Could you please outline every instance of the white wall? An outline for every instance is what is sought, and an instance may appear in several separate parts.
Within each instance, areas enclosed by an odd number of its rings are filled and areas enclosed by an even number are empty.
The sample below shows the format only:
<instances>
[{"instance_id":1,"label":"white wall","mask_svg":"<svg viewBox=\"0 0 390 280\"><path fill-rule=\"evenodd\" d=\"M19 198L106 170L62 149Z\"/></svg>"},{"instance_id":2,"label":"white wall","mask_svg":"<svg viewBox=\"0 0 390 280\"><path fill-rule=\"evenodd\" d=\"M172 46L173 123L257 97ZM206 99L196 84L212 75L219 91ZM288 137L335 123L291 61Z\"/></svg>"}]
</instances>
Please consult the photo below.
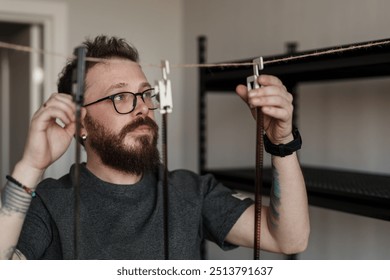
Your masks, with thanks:
<instances>
[{"instance_id":1,"label":"white wall","mask_svg":"<svg viewBox=\"0 0 390 280\"><path fill-rule=\"evenodd\" d=\"M203 34L208 37L208 62L216 62L234 60L264 55L284 54L286 41L295 41L299 43L298 50L307 50L386 38L390 37L388 31L390 2L385 0L327 0L297 0L293 1L281 0L244 0L240 1L228 0L200 0L196 1L185 1L185 62L196 62L196 37ZM390 174L390 152L386 145L390 136L388 121L389 117L388 107L390 103L389 85L390 78L321 84L309 84L299 87L299 126L304 142L301 158L301 163L384 173ZM387 239L390 229L389 222L311 207L312 233L308 250L299 257L308 259L390 259L390 244ZM254 166L254 133L253 124L245 107L238 104L240 99L233 95L227 98L215 95L208 97L210 119L207 124L211 134L208 147L213 149L209 158L209 166ZM197 165L197 150L193 149L197 141L190 132L197 123L196 117L197 109L194 105L197 99L197 71L185 71L185 119L187 135L184 139L186 154L184 161L186 167L196 169Z\"/></svg>"}]
</instances>

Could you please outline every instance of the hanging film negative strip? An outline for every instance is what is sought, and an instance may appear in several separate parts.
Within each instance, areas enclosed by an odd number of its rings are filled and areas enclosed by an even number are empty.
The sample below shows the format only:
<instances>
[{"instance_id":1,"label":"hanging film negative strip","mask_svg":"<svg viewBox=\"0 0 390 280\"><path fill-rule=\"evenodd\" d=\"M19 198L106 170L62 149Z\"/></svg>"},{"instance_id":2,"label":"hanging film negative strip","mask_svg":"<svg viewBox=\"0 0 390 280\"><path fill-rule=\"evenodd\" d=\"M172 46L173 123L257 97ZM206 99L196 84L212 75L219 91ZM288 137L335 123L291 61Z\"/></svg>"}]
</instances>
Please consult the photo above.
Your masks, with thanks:
<instances>
[{"instance_id":1,"label":"hanging film negative strip","mask_svg":"<svg viewBox=\"0 0 390 280\"><path fill-rule=\"evenodd\" d=\"M263 114L259 106L256 110L256 168L255 188L254 192L255 196L255 217L254 224L255 222L254 231L254 259L259 261L260 257L260 251L261 229L261 218L262 198L263 166L263 124ZM260 57L253 60L253 69L254 75L247 77L247 85L248 91L258 88L261 86L258 82L259 71L263 70L263 59L264 58Z\"/></svg>"},{"instance_id":2,"label":"hanging film negative strip","mask_svg":"<svg viewBox=\"0 0 390 280\"><path fill-rule=\"evenodd\" d=\"M168 171L168 143L167 139L168 119L167 114L172 112L173 105L172 102L172 91L171 82L168 78L168 74L170 73L169 60L162 60L161 64L162 72L162 79L156 81L155 88L156 94L158 94L158 98L160 105L160 112L162 116L162 125L161 129L162 137L162 159L164 168L163 181L163 210L164 244L164 257L167 261L169 258L169 222L168 224L169 216L169 206Z\"/></svg>"}]
</instances>

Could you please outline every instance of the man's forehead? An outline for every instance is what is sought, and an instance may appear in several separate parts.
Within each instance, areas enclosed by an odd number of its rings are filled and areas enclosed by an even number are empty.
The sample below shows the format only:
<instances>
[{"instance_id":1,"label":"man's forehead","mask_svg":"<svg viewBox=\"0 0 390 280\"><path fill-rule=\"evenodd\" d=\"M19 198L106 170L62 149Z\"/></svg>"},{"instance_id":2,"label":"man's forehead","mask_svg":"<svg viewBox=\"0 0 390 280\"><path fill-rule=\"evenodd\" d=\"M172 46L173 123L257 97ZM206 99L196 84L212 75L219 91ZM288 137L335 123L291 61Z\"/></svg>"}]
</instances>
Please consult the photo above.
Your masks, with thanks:
<instances>
[{"instance_id":1,"label":"man's forehead","mask_svg":"<svg viewBox=\"0 0 390 280\"><path fill-rule=\"evenodd\" d=\"M122 88L133 85L133 84L127 81L121 81L122 78L120 76L123 74L127 79L127 72L120 68L130 67L134 69L130 71L134 71L139 72L142 78L144 77L143 71L139 63L127 59L113 58L112 59L108 59L98 63L89 69L86 74L86 89L87 89L97 82L101 82L105 80L103 75L104 75L106 71L114 70L118 69L115 74L118 78L118 82L113 80L107 86L109 89Z\"/></svg>"},{"instance_id":2,"label":"man's forehead","mask_svg":"<svg viewBox=\"0 0 390 280\"><path fill-rule=\"evenodd\" d=\"M90 69L97 68L112 68L124 66L129 66L138 68L139 70L143 70L142 69L141 65L137 62L128 59L122 58L114 57L112 58L106 58L101 60L101 62L99 62L92 66Z\"/></svg>"}]
</instances>

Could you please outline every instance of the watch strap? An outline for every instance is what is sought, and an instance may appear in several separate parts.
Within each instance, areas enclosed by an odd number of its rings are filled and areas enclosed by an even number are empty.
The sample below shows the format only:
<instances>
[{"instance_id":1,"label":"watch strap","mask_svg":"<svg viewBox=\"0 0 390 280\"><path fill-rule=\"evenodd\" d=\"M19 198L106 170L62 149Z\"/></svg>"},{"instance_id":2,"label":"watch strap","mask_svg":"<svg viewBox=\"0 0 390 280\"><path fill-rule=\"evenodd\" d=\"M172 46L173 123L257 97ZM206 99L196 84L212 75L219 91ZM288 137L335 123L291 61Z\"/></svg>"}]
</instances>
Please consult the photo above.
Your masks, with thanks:
<instances>
[{"instance_id":1,"label":"watch strap","mask_svg":"<svg viewBox=\"0 0 390 280\"><path fill-rule=\"evenodd\" d=\"M300 134L297 128L294 128L292 132L294 139L290 142L286 144L280 144L276 145L271 142L266 134L264 134L263 139L264 143L264 147L267 153L271 153L270 154L275 156L284 157L290 155L301 148L302 144L302 139Z\"/></svg>"}]
</instances>

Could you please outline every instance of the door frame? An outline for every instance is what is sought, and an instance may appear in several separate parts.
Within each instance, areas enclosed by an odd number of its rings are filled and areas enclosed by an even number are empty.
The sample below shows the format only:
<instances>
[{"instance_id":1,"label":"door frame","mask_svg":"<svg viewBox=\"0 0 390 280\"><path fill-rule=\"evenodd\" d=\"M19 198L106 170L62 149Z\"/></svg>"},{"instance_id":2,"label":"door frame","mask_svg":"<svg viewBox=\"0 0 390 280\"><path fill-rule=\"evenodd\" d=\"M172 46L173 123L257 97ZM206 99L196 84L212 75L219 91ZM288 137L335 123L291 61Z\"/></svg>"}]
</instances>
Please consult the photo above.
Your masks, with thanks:
<instances>
[{"instance_id":1,"label":"door frame","mask_svg":"<svg viewBox=\"0 0 390 280\"><path fill-rule=\"evenodd\" d=\"M43 49L54 54L60 54L64 56L68 53L68 7L66 3L60 2L15 0L0 0L0 21L4 21L16 23L26 23L31 25L38 24L43 26ZM57 75L65 64L66 58L59 55L46 55L44 60L43 71L44 69L43 92L43 98L47 99L56 89ZM45 173L45 177L59 177L63 172L63 165L71 160L71 158L68 151L59 162L51 166ZM40 96L32 92L30 95L30 117L38 108L42 101ZM4 172L11 172L9 164L9 157L5 156L2 160L2 168ZM3 112L7 112L9 107L9 98L6 97L2 103L3 108ZM2 151L8 151L7 141L3 141ZM5 131L1 131L1 135L10 135ZM2 122L9 122L9 118L5 120L2 115ZM7 129L9 125L1 125ZM37 59L32 54L31 59Z\"/></svg>"}]
</instances>

